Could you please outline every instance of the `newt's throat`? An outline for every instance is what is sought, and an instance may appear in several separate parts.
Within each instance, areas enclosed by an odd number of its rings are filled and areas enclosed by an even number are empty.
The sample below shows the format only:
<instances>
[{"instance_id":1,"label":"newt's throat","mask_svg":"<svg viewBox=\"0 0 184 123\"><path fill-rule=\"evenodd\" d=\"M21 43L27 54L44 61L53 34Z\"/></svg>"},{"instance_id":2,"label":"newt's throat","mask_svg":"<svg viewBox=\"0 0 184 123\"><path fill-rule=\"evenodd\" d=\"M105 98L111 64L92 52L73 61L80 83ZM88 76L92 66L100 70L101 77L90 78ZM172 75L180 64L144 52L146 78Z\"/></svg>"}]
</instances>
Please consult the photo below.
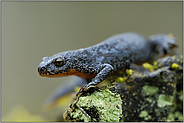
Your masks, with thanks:
<instances>
[{"instance_id":1,"label":"newt's throat","mask_svg":"<svg viewBox=\"0 0 184 123\"><path fill-rule=\"evenodd\" d=\"M62 77L66 76L75 75L85 79L92 78L93 78L97 75L95 73L91 74L88 74L76 71L75 69L72 69L68 72L61 72L63 73L55 72L50 72L40 73L39 72L40 76L45 77Z\"/></svg>"}]
</instances>

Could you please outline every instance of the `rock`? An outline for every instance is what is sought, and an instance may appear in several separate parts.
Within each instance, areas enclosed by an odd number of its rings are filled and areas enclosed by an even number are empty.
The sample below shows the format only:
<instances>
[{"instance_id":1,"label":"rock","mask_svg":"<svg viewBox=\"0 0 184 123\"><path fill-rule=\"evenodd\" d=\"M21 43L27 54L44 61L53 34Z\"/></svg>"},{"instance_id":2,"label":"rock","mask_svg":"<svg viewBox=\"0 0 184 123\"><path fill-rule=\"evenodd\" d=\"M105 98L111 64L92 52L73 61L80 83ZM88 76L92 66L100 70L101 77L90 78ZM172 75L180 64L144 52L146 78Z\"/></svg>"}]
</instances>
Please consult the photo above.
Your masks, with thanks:
<instances>
[{"instance_id":1,"label":"rock","mask_svg":"<svg viewBox=\"0 0 184 123\"><path fill-rule=\"evenodd\" d=\"M183 56L167 56L169 57L161 58L154 62L154 66L147 63L140 66L132 65L130 70L122 71L113 76L109 77L106 81L111 81L112 84L101 88L95 87L88 90L79 95L76 99L66 110L63 116L66 121L94 122L113 122L134 121L132 122L141 121L178 121L183 121Z\"/></svg>"}]
</instances>

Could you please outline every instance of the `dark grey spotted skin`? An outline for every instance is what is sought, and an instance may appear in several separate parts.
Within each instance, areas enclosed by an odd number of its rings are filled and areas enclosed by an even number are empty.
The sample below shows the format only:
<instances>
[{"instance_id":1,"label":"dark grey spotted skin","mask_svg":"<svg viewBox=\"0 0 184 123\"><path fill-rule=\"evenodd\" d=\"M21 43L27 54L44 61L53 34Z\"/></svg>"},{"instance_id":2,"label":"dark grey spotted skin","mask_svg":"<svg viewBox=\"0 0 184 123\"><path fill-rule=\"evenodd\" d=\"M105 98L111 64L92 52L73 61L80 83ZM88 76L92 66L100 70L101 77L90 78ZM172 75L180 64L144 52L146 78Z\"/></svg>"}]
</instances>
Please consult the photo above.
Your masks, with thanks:
<instances>
[{"instance_id":1,"label":"dark grey spotted skin","mask_svg":"<svg viewBox=\"0 0 184 123\"><path fill-rule=\"evenodd\" d=\"M150 38L146 38L139 34L131 32L120 34L111 37L100 43L93 46L76 50L71 51L67 51L56 54L50 57L44 57L38 67L38 71L40 75L50 77L57 75L57 74L65 76L70 75L71 70L77 70L73 75L77 75L76 73L81 73L85 75L81 77L87 79L88 79L88 84L83 87L82 91L93 85L97 85L108 77L112 73L125 68L129 68L130 64L135 63L142 63L147 61L151 59L155 55L158 53L161 57L165 52L170 53L173 46L176 46L175 42L175 38L168 35L162 34L150 36ZM56 66L55 61L57 58L61 58L63 63L61 66ZM87 76L92 76L90 75L95 75L93 80Z\"/></svg>"}]
</instances>

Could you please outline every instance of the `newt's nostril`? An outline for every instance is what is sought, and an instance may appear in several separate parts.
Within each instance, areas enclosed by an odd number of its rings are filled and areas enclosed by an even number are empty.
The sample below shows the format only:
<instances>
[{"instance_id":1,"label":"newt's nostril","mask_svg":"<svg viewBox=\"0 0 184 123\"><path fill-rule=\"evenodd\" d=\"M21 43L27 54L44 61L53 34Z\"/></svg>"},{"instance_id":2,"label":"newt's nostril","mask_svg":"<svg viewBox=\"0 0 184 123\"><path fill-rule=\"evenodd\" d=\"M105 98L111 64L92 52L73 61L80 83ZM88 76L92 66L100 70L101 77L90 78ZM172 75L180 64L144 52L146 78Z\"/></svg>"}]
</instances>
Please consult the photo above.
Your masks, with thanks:
<instances>
[{"instance_id":1,"label":"newt's nostril","mask_svg":"<svg viewBox=\"0 0 184 123\"><path fill-rule=\"evenodd\" d=\"M43 57L42 60L43 61L47 60L49 57Z\"/></svg>"}]
</instances>

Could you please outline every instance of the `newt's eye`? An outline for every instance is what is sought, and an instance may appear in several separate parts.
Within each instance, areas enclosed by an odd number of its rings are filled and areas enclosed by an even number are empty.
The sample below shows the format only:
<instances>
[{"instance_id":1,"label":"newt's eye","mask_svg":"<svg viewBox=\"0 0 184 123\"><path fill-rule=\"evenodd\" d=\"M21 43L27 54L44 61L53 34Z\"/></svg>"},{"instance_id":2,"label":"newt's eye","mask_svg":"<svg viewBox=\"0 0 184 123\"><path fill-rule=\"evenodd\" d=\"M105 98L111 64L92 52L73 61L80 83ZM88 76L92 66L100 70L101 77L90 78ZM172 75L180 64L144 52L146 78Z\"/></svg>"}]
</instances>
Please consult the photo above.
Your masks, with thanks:
<instances>
[{"instance_id":1,"label":"newt's eye","mask_svg":"<svg viewBox=\"0 0 184 123\"><path fill-rule=\"evenodd\" d=\"M58 67L60 67L64 65L65 63L64 58L58 57L60 58L56 58L54 61L54 64Z\"/></svg>"}]
</instances>

